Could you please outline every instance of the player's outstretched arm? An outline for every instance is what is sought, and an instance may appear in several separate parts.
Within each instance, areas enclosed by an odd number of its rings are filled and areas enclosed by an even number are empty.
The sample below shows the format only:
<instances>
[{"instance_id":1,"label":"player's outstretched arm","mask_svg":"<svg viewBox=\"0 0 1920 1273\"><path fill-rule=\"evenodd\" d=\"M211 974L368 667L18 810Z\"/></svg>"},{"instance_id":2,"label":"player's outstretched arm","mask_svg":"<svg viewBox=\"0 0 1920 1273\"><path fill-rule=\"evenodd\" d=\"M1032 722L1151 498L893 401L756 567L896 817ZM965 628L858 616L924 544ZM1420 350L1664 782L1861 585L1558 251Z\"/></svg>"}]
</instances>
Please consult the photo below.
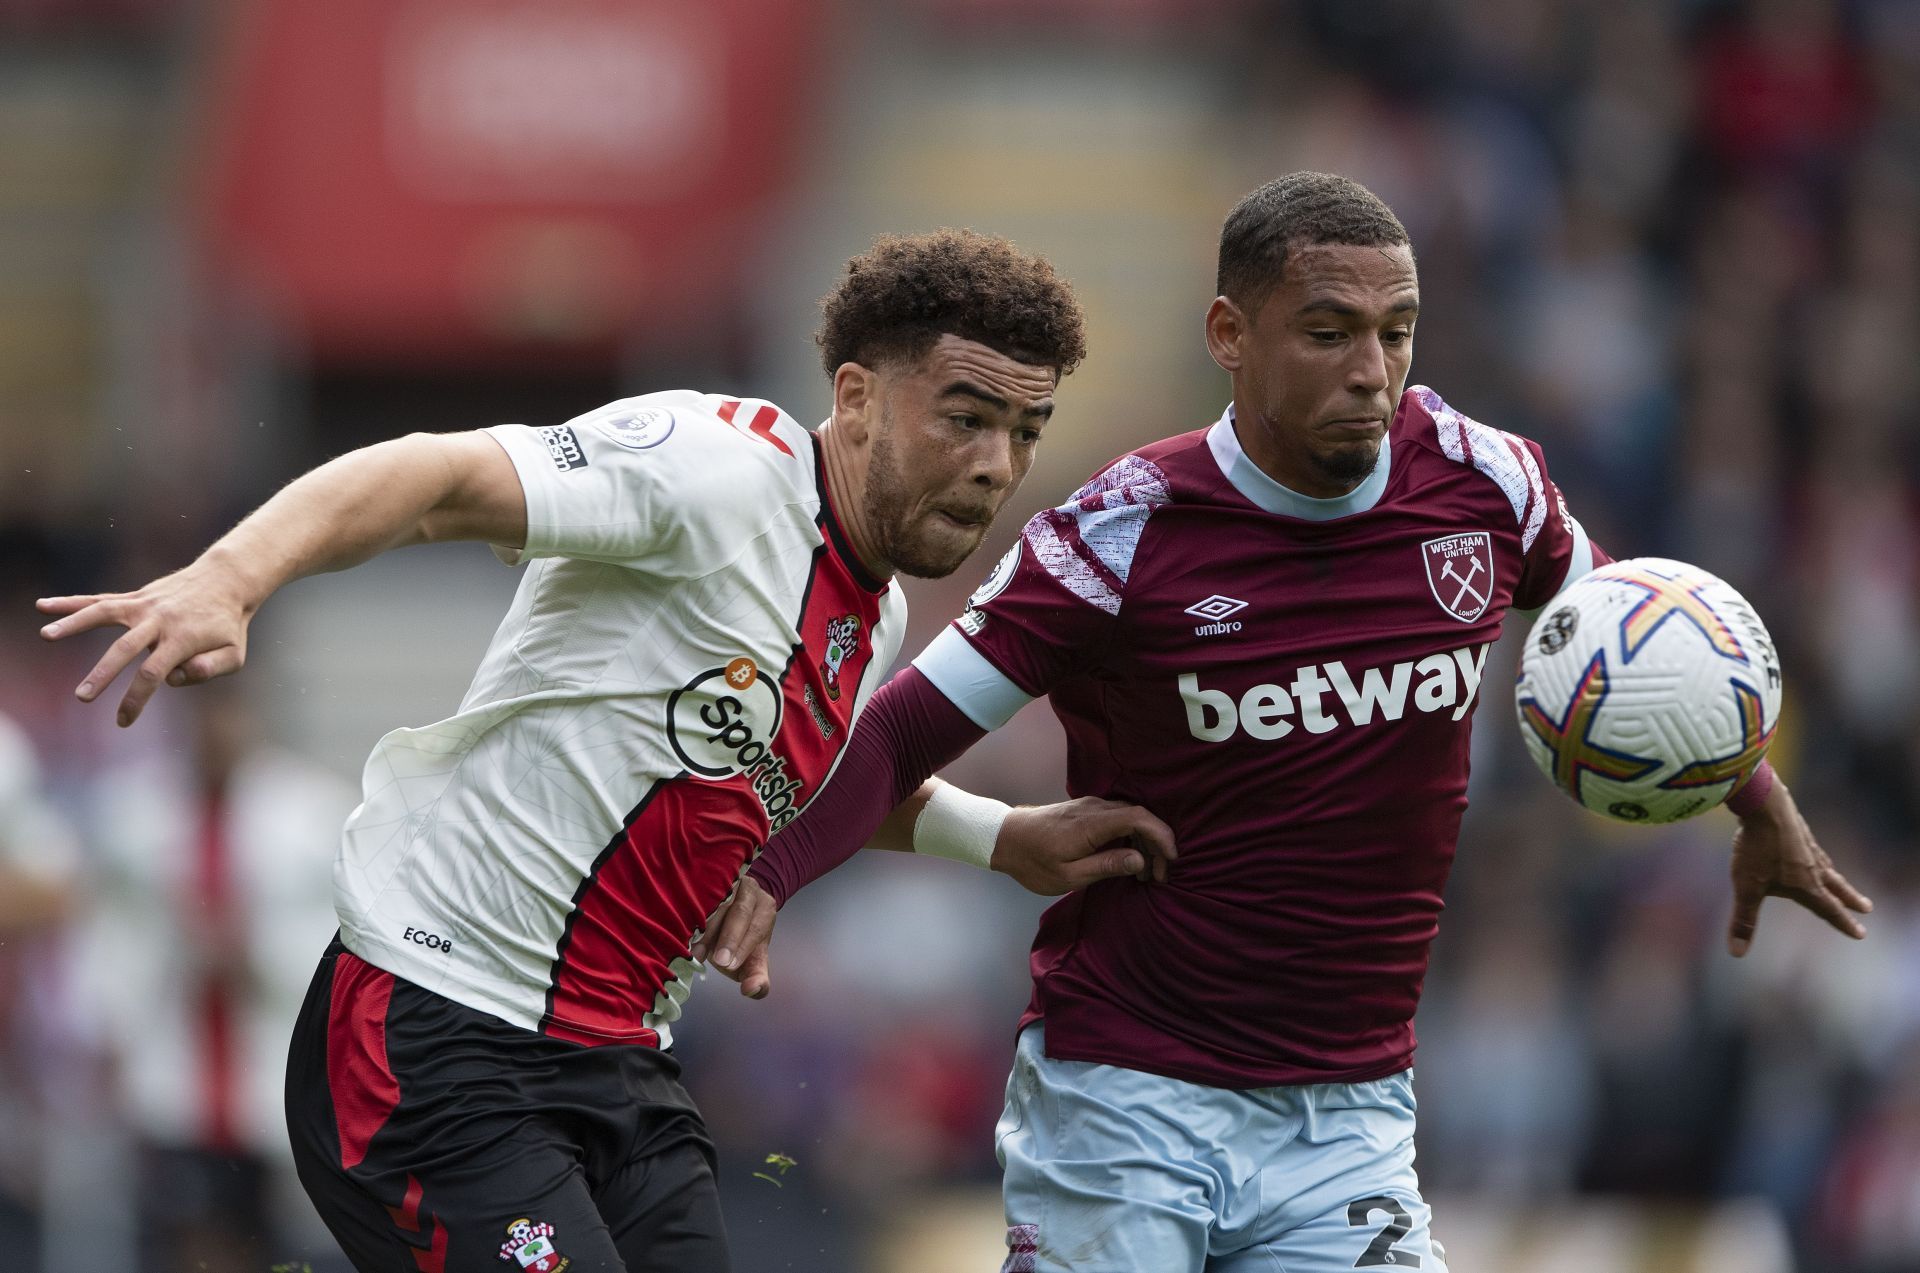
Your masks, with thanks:
<instances>
[{"instance_id":1,"label":"player's outstretched arm","mask_svg":"<svg viewBox=\"0 0 1920 1273\"><path fill-rule=\"evenodd\" d=\"M1178 856L1170 826L1140 806L1096 797L1083 797L1044 806L1014 807L972 794L936 778L929 780L892 810L865 848L945 857L1008 875L1030 891L1043 896L1057 896L1108 878L1131 874L1143 881L1165 881L1168 863Z\"/></svg>"},{"instance_id":2,"label":"player's outstretched arm","mask_svg":"<svg viewBox=\"0 0 1920 1273\"><path fill-rule=\"evenodd\" d=\"M1126 873L1164 879L1167 861L1176 856L1171 829L1138 806L1087 798L1031 809L1010 809L929 778L986 734L917 669L910 667L881 689L859 719L834 779L793 823L776 835L700 932L690 952L741 983L743 993L758 998L767 992L766 948L778 909L789 896L870 844L955 858L1003 871L1037 893L1055 894Z\"/></svg>"},{"instance_id":3,"label":"player's outstretched arm","mask_svg":"<svg viewBox=\"0 0 1920 1273\"><path fill-rule=\"evenodd\" d=\"M1140 806L1092 797L1084 797L1044 806L1003 809L989 843L987 866L1010 876L1034 893L1055 896L1111 878L1130 875L1142 880L1165 880L1167 863L1176 856L1173 833L1164 822ZM749 873L708 920L691 951L695 959L706 959L711 951L713 966L739 983L747 998L764 998L771 989L768 948L781 903ZM866 847L925 852L922 830L930 805L938 812L937 795L978 802L980 798L932 779L897 807Z\"/></svg>"},{"instance_id":4,"label":"player's outstretched arm","mask_svg":"<svg viewBox=\"0 0 1920 1273\"><path fill-rule=\"evenodd\" d=\"M1769 790L1751 794L1739 811L1740 823L1734 839L1731 868L1735 904L1728 934L1729 953L1742 958L1752 945L1763 900L1770 896L1789 898L1818 916L1842 933L1857 940L1866 935L1863 925L1853 916L1871 913L1873 902L1848 882L1819 845L1784 784L1773 778L1768 770Z\"/></svg>"},{"instance_id":5,"label":"player's outstretched arm","mask_svg":"<svg viewBox=\"0 0 1920 1273\"><path fill-rule=\"evenodd\" d=\"M143 654L117 713L118 724L131 725L161 684L190 685L232 673L244 663L248 624L263 602L282 585L307 575L348 568L394 547L444 540L479 540L515 546L525 542L526 501L512 462L499 444L483 433L417 434L371 446L335 459L289 484L186 567L132 592L43 598L37 606L55 619L41 628L42 637L56 641L108 625L126 628L77 687L76 696L90 703Z\"/></svg>"}]
</instances>

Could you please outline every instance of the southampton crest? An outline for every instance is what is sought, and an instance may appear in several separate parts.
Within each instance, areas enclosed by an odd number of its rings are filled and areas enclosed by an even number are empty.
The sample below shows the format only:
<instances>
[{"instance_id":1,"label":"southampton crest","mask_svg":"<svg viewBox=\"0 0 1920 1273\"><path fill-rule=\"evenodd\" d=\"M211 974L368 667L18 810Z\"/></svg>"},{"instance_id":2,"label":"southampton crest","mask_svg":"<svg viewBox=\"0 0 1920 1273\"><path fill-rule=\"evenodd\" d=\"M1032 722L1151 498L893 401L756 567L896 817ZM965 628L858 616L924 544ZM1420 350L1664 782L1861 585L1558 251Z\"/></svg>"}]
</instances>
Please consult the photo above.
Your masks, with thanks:
<instances>
[{"instance_id":1,"label":"southampton crest","mask_svg":"<svg viewBox=\"0 0 1920 1273\"><path fill-rule=\"evenodd\" d=\"M1490 532L1473 531L1427 540L1420 546L1430 588L1443 610L1458 621L1469 623L1479 620L1490 605L1494 590L1494 558Z\"/></svg>"},{"instance_id":2,"label":"southampton crest","mask_svg":"<svg viewBox=\"0 0 1920 1273\"><path fill-rule=\"evenodd\" d=\"M556 1250L551 1240L555 1232L553 1225L523 1217L511 1222L507 1227L507 1240L500 1245L499 1257L533 1273L560 1273L570 1265L570 1261Z\"/></svg>"},{"instance_id":3,"label":"southampton crest","mask_svg":"<svg viewBox=\"0 0 1920 1273\"><path fill-rule=\"evenodd\" d=\"M829 697L836 702L841 696L840 674L843 666L857 651L862 624L858 615L848 614L829 621L826 628L827 646L821 665L821 669Z\"/></svg>"}]
</instances>

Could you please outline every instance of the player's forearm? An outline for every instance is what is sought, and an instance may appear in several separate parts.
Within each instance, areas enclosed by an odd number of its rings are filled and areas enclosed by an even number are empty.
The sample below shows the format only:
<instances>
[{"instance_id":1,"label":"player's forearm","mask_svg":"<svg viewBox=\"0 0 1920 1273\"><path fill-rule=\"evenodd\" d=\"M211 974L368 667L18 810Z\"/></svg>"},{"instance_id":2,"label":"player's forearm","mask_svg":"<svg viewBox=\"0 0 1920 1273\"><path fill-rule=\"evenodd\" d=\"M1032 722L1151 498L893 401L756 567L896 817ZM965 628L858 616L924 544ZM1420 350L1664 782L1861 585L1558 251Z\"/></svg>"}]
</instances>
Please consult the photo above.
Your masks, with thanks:
<instances>
[{"instance_id":1,"label":"player's forearm","mask_svg":"<svg viewBox=\"0 0 1920 1273\"><path fill-rule=\"evenodd\" d=\"M801 816L774 838L749 870L778 904L867 845L910 796L924 807L929 777L986 734L916 669L910 667L881 689L861 716L834 778ZM907 820L904 831L911 843L913 819ZM893 842L901 831L897 825L886 833Z\"/></svg>"},{"instance_id":2,"label":"player's forearm","mask_svg":"<svg viewBox=\"0 0 1920 1273\"><path fill-rule=\"evenodd\" d=\"M942 784L939 779L929 779L893 808L866 844L866 849L910 853L915 851L914 832L916 824L932 795Z\"/></svg>"},{"instance_id":3,"label":"player's forearm","mask_svg":"<svg viewBox=\"0 0 1920 1273\"><path fill-rule=\"evenodd\" d=\"M334 459L290 483L208 549L197 565L218 570L233 580L249 613L285 584L306 576L349 568L391 549L457 535L437 534L435 513L459 501L464 481L459 448L450 438L419 433L366 447Z\"/></svg>"}]
</instances>

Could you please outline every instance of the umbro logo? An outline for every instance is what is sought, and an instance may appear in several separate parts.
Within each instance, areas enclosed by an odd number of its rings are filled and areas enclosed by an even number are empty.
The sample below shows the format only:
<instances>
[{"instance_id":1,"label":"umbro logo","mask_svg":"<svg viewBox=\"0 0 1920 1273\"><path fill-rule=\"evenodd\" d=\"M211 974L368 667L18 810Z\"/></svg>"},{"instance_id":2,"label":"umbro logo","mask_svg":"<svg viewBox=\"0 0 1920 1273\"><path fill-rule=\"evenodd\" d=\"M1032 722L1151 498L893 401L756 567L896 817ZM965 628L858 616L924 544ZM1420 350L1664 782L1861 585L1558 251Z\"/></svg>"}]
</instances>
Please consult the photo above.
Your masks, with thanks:
<instances>
[{"instance_id":1,"label":"umbro logo","mask_svg":"<svg viewBox=\"0 0 1920 1273\"><path fill-rule=\"evenodd\" d=\"M1242 624L1237 621L1227 622L1230 617L1247 608L1249 603L1220 594L1214 594L1186 608L1183 613L1210 621L1194 628L1195 636L1218 635L1241 630Z\"/></svg>"}]
</instances>

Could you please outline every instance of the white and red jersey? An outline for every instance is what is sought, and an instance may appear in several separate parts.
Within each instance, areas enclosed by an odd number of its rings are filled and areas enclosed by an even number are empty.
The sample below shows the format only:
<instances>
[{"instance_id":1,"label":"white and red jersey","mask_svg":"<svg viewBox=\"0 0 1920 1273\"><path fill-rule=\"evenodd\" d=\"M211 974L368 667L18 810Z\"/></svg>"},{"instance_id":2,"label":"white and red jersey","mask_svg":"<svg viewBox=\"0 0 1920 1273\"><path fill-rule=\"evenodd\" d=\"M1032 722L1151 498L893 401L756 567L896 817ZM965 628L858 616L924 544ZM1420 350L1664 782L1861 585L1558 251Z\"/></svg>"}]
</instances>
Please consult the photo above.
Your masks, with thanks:
<instances>
[{"instance_id":1,"label":"white and red jersey","mask_svg":"<svg viewBox=\"0 0 1920 1273\"><path fill-rule=\"evenodd\" d=\"M378 742L365 768L362 803L348 819L335 878L343 944L365 960L443 996L520 1026L579 1041L667 1045L689 987L688 943L755 851L821 789L838 760L858 713L897 653L907 609L898 587L870 577L849 548L831 506L814 438L773 404L676 390L618 401L560 426L488 429L512 459L526 494L527 546L496 553L530 566L456 714L429 727L396 729Z\"/></svg>"}]
</instances>

